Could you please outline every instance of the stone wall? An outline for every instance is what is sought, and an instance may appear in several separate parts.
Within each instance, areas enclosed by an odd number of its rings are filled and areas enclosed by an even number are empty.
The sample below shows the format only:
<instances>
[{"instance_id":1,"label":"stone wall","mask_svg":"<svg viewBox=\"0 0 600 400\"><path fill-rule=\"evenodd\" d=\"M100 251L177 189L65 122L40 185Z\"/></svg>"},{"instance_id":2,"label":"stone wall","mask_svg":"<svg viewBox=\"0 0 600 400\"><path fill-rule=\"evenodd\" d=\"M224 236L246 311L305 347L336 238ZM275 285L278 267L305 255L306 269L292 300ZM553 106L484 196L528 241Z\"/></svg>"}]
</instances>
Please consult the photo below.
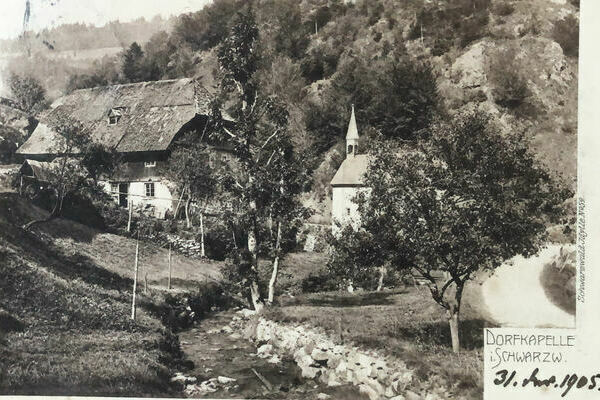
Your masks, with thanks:
<instances>
[{"instance_id":1,"label":"stone wall","mask_svg":"<svg viewBox=\"0 0 600 400\"><path fill-rule=\"evenodd\" d=\"M336 386L349 383L358 386L360 391L365 394L372 400L384 399L405 400L423 399L432 400L448 398L447 384L440 378L435 382L427 382L425 390L422 382L418 382L413 372L403 361L374 352L347 345L337 344L326 335L300 325L287 325L278 323L256 316L246 324L246 335L262 345L258 348L258 355L262 357L271 357L279 355L292 357L300 368L304 378L318 380L330 386Z\"/></svg>"}]
</instances>

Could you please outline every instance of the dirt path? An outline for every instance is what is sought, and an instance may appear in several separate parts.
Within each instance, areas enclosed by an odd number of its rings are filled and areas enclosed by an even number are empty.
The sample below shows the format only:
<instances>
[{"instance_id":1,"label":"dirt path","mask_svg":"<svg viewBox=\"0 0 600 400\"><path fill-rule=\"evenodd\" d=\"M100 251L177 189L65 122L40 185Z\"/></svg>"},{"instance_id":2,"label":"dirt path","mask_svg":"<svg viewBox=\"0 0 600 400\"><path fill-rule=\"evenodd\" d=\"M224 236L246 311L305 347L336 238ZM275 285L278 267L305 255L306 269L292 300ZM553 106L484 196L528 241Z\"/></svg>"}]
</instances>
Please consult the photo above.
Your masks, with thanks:
<instances>
[{"instance_id":1,"label":"dirt path","mask_svg":"<svg viewBox=\"0 0 600 400\"><path fill-rule=\"evenodd\" d=\"M560 246L552 245L541 251L537 256L526 259L521 256L516 257L506 264L497 269L492 276L485 281L482 286L483 297L489 312L496 321L503 326L526 327L575 327L575 317L562 310L551 302L545 293L540 280L540 276L544 267L560 250Z\"/></svg>"},{"instance_id":2,"label":"dirt path","mask_svg":"<svg viewBox=\"0 0 600 400\"><path fill-rule=\"evenodd\" d=\"M194 369L184 374L198 379L194 386L199 390L187 390L184 395L193 398L231 398L300 399L304 400L318 399L319 394L325 394L332 398L357 399L364 399L353 386L328 387L313 380L302 379L299 367L290 359L282 359L262 358L257 355L257 348L253 343L243 337L242 332L232 331L229 324L236 315L234 311L226 311L212 316L200 322L197 326L180 334L180 341L187 358L194 363ZM267 385L254 373L253 369L268 381Z\"/></svg>"}]
</instances>

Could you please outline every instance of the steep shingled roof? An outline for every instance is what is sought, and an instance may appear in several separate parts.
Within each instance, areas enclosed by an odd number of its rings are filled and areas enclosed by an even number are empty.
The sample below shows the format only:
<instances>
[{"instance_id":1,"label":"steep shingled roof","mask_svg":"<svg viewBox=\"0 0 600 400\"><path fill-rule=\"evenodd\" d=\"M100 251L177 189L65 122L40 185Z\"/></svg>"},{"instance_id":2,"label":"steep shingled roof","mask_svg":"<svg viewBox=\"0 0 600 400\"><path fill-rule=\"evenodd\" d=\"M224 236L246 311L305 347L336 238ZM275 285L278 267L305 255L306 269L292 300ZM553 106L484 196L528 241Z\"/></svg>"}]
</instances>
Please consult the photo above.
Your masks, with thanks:
<instances>
[{"instance_id":1,"label":"steep shingled roof","mask_svg":"<svg viewBox=\"0 0 600 400\"><path fill-rule=\"evenodd\" d=\"M191 79L179 79L108 86L77 90L55 101L51 109L40 115L40 123L27 142L18 149L18 154L52 154L51 147L56 141L56 133L50 128L59 117L67 115L81 122L85 129L89 130L93 140L114 148L120 152L160 151L166 150L181 128L195 117L197 109L200 114L208 114L209 94L202 88L195 90L195 81ZM113 109L118 109L121 117L116 124L108 124L108 114Z\"/></svg>"},{"instance_id":2,"label":"steep shingled roof","mask_svg":"<svg viewBox=\"0 0 600 400\"><path fill-rule=\"evenodd\" d=\"M337 171L331 182L331 186L364 186L364 177L368 169L370 158L369 154L360 154L345 159Z\"/></svg>"}]
</instances>

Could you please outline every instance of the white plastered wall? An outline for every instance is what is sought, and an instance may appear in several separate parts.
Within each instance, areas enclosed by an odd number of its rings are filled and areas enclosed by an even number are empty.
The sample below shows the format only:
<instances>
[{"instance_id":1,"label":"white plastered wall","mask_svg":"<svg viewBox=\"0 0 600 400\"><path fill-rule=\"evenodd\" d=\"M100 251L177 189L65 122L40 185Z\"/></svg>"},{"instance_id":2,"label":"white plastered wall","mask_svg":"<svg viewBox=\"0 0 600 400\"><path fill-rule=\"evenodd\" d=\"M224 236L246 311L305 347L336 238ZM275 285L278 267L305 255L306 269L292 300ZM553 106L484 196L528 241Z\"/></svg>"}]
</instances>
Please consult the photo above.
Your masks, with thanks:
<instances>
[{"instance_id":1,"label":"white plastered wall","mask_svg":"<svg viewBox=\"0 0 600 400\"><path fill-rule=\"evenodd\" d=\"M363 192L367 194L370 192L370 188L360 187L345 187L332 187L332 232L335 236L339 233L340 229L337 224L341 225L341 229L350 224L356 231L360 225L361 221L360 214L358 210L358 205L353 200L358 193Z\"/></svg>"},{"instance_id":2,"label":"white plastered wall","mask_svg":"<svg viewBox=\"0 0 600 400\"><path fill-rule=\"evenodd\" d=\"M153 181L137 181L129 182L129 200L132 204L134 208L138 208L147 209L147 211L152 211L151 215L158 218L164 218L166 211L173 211L173 199L172 194L166 183L161 181L151 180ZM145 183L149 183L150 182L154 183L154 197L146 196ZM111 194L111 186L110 182L104 181L100 183L106 192ZM115 202L118 202L118 197L115 195Z\"/></svg>"}]
</instances>

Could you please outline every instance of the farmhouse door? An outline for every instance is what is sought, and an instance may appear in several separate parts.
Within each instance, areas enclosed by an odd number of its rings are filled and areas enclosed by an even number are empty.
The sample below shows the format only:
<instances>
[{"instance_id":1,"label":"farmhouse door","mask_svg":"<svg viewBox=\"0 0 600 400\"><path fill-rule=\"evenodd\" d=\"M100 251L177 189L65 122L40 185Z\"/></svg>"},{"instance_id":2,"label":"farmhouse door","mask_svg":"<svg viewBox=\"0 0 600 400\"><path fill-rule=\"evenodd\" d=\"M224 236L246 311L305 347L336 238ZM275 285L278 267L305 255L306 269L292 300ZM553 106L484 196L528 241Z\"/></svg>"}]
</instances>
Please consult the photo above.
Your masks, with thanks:
<instances>
[{"instance_id":1,"label":"farmhouse door","mask_svg":"<svg viewBox=\"0 0 600 400\"><path fill-rule=\"evenodd\" d=\"M119 206L126 208L128 207L128 200L129 184L127 183L120 183L119 186Z\"/></svg>"}]
</instances>

